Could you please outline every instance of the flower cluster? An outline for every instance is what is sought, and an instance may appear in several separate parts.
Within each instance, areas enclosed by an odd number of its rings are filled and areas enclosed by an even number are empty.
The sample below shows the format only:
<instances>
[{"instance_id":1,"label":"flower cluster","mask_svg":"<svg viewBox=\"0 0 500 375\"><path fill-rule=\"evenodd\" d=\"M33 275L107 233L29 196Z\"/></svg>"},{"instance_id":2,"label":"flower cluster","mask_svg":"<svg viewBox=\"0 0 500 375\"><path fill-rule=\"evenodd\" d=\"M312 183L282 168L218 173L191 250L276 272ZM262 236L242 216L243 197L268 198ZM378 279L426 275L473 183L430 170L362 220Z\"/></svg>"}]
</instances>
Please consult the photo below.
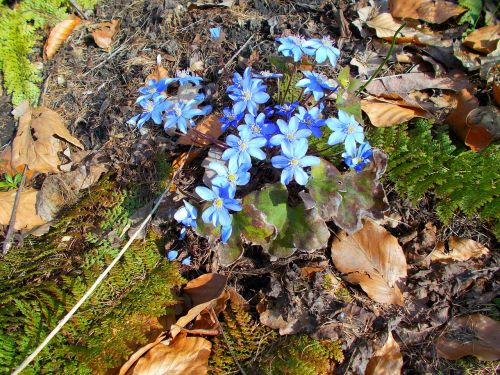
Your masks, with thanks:
<instances>
[{"instance_id":1,"label":"flower cluster","mask_svg":"<svg viewBox=\"0 0 500 375\"><path fill-rule=\"evenodd\" d=\"M243 209L239 200L235 198L237 190L250 182L252 168L256 162L260 165L266 161L281 171L280 182L286 186L293 181L304 187L311 178L309 168L320 163L319 157L307 155L310 137L321 138L326 127L332 131L327 144L334 145L343 143L345 147L344 160L349 167L359 173L370 160L372 153L370 145L364 141L363 129L352 115L339 109L338 118L326 118L322 116L327 96L338 91L338 85L317 71L304 71L296 86L303 89L298 101L269 104L268 80L278 79L278 86L283 75L266 71L255 74L249 66L243 73L233 73L232 84L225 90L233 104L222 110L222 115L219 119L222 131L226 131L225 148L219 161L211 161L207 167L216 173L207 186L197 186L195 192L205 203L201 217L202 221L220 229L222 243L226 243L232 234L233 214ZM173 102L167 99L165 94L167 86L176 82L181 86L186 84L199 85L201 78L182 71L176 78L151 83L141 91L142 95L138 103L146 109L144 113L133 118L138 127L151 118L156 123L164 123L165 129L176 128L185 133L192 124L193 118L208 113L198 107L204 98L200 96L190 100ZM278 51L297 62L308 56L320 64L327 62L334 68L341 52L334 47L331 38L308 39L298 36L288 36L277 39L280 44ZM182 226L180 238L184 238L187 228L197 228L197 209L185 200L184 205L175 213L175 218ZM220 29L215 28L209 30L213 42L220 37ZM309 99L315 99L312 105Z\"/></svg>"},{"instance_id":2,"label":"flower cluster","mask_svg":"<svg viewBox=\"0 0 500 375\"><path fill-rule=\"evenodd\" d=\"M139 89L139 93L141 94L135 102L142 107L142 113L133 116L128 122L130 124L140 128L148 121L152 119L154 123L158 125L163 124L165 130L172 129L177 129L183 133L187 133L188 128L193 127L195 117L209 114L212 110L211 106L199 107L205 98L203 94L199 93L188 95L183 95L184 92L192 92L192 87L198 87L203 79L194 75L189 70L178 70L175 78L165 78L158 80L153 79L148 82L147 86ZM176 96L167 96L167 90L174 85L179 85L178 91Z\"/></svg>"}]
</instances>

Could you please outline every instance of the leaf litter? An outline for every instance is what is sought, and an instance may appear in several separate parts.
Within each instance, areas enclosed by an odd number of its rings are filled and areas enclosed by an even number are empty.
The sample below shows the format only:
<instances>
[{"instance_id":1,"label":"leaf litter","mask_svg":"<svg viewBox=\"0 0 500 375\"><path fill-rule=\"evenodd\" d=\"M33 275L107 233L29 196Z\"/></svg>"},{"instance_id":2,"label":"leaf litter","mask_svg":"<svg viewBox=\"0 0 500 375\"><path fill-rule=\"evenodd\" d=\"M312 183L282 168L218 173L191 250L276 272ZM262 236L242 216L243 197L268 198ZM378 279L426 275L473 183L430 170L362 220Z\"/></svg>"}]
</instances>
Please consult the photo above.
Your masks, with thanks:
<instances>
[{"instance_id":1,"label":"leaf litter","mask_svg":"<svg viewBox=\"0 0 500 375\"><path fill-rule=\"evenodd\" d=\"M235 285L251 304L261 323L278 330L280 334L306 333L317 338L341 339L348 356L344 370L361 369L367 373L400 373L402 367L424 372L425 365L416 360L412 351L437 337L436 348L439 355L453 357L459 354L444 354L465 347L461 353L495 359L495 342L480 332L481 324L491 328L491 321L471 315L462 321L451 317L491 303L486 295L499 286L492 281L491 250L473 239L484 238L470 233L460 233L449 238L435 238L443 228L437 229L403 211L395 226L375 224L366 217L382 220L393 214L396 196L379 181L386 167L380 165L373 169L360 194L380 193L350 217L343 217L339 212L351 212L352 207L342 210L342 206L353 202L344 192L346 184L357 185L356 178L342 177L331 192L323 190L321 185L308 187L309 194L326 195L330 198L312 209L330 215L331 220L324 225L313 220L313 227L322 229L310 235L324 237L298 246L293 236L299 229L272 218L273 210L262 206L257 196L241 197L261 212L258 217L272 228L266 236L273 239L268 247L255 233L246 233L243 217L236 256L219 263L205 259L199 271L208 273L188 283L184 290L183 311L163 335L134 359L134 366L126 373L206 373L210 351L210 336L219 333L216 316L235 293L226 284ZM451 1L389 2L389 8L377 13L378 4L372 1L370 6L360 7L358 13L344 9L348 21L354 21L352 46L356 41L358 32L390 41L403 19L407 21L388 69L368 86L360 104L370 124L383 127L396 126L415 117L440 119L446 117L451 126L467 128L463 141L475 151L485 147L484 137L480 136L479 145L470 138L471 128L482 121L473 121L474 110L484 103L484 96L471 76L450 71L448 62L462 64L453 47L470 58L473 69L482 69L482 76L491 80L495 50L495 28L473 31L462 42L459 37L462 32L424 23L453 25L464 10ZM11 173L26 165L33 174L48 174L38 191L26 190L30 197L27 214L20 215L31 225L40 213L41 222L54 219L61 205L96 182L109 169L127 175L122 159L130 157L114 143L115 155L106 155L106 161L91 155L62 169L67 159L61 153L66 148L83 148L91 137L94 147L102 141L93 136L81 138L82 143L58 126L55 133L39 131L48 146L27 148L34 150L21 157L7 159ZM179 49L194 44L192 36L176 36L164 47L171 57L162 68L151 71L155 57L139 48L110 60L116 62L124 61L125 76L136 82L151 73L158 78L167 77L179 60ZM120 136L123 120L130 111L130 93L135 87L125 87L128 103L121 102L116 113L93 113L88 129L108 129L113 136ZM361 49L365 59L351 62L354 71L367 78L375 71L388 49L377 44L369 53ZM241 12L240 3L197 2L190 7L191 16L198 21L205 17L196 9L226 11L223 16L231 20L231 12ZM174 153L177 167L186 165L192 176L206 172L194 162L199 159L184 148L182 154ZM95 43L108 51L115 42L116 24L105 24ZM200 70L210 71L210 63L202 62L209 53L207 47L198 42L201 53L191 59ZM193 241L186 250L203 258L208 245ZM187 146L212 146L211 142L188 135ZM132 158L139 164L146 159L141 153L149 145L137 145ZM193 177L187 175L176 184L179 194L186 190ZM52 58L72 68L64 48ZM231 30L226 39L241 47L244 38ZM111 64L103 64L95 73L118 75ZM292 193L283 198L308 206L307 197L298 198ZM336 180L340 171L327 168L318 171ZM350 267L349 261L364 259L364 267ZM67 110L71 125L77 123L76 112ZM183 17L185 9L174 14L168 10L168 17ZM26 132L24 144L35 144L39 137L30 140ZM284 210L289 222L297 212ZM120 27L124 33L130 26L125 19ZM265 52L261 56L253 59L255 64L262 64ZM423 70L423 61L432 64L432 70ZM145 64L133 65L132 58L142 60ZM444 115L436 113L437 107L445 108ZM149 30L154 36L165 26L159 25L159 30ZM323 3L323 11L336 13ZM248 27L256 29L250 16ZM351 41L345 40L345 47L352 48ZM144 40L136 40L138 46L144 46ZM113 19L115 15L109 14L102 19ZM91 68L103 61L97 58ZM7 202L14 200L11 190ZM330 247L332 259L325 254ZM462 341L461 331L468 333ZM142 69L144 74L131 74ZM65 92L64 87L52 92ZM16 222L16 230L24 227ZM317 19L310 26L317 27ZM424 348L432 350L431 343Z\"/></svg>"}]
</instances>

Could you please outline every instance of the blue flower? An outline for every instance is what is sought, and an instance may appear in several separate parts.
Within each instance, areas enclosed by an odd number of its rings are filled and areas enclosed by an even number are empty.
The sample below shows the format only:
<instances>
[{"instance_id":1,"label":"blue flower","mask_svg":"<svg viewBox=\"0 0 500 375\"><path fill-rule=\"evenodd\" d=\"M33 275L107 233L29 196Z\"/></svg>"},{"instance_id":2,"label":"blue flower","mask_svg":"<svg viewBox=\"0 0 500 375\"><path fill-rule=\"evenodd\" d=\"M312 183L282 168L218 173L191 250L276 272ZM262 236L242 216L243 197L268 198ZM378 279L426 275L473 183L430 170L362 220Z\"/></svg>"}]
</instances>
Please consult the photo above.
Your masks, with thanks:
<instances>
[{"instance_id":1,"label":"blue flower","mask_svg":"<svg viewBox=\"0 0 500 375\"><path fill-rule=\"evenodd\" d=\"M342 155L346 164L351 168L355 169L356 172L361 172L365 166L369 163L371 158L373 154L372 148L368 142L363 142L360 146L353 154L343 153Z\"/></svg>"},{"instance_id":2,"label":"blue flower","mask_svg":"<svg viewBox=\"0 0 500 375\"><path fill-rule=\"evenodd\" d=\"M304 53L311 54L310 48L305 48L304 44L305 42L304 38L300 36L289 36L275 39L282 44L278 48L278 52L281 52L284 56L288 57L292 56L294 61L294 62L298 62L302 57Z\"/></svg>"},{"instance_id":3,"label":"blue flower","mask_svg":"<svg viewBox=\"0 0 500 375\"><path fill-rule=\"evenodd\" d=\"M272 122L266 121L266 115L263 113L261 113L256 117L250 114L245 114L245 125L238 126L239 135L248 137L249 135L254 138L259 137L264 137L267 139L276 133L277 129L276 125Z\"/></svg>"},{"instance_id":4,"label":"blue flower","mask_svg":"<svg viewBox=\"0 0 500 375\"><path fill-rule=\"evenodd\" d=\"M180 86L190 83L196 86L200 84L203 80L203 78L191 74L193 73L188 70L178 70L176 73L176 81L178 81Z\"/></svg>"},{"instance_id":5,"label":"blue flower","mask_svg":"<svg viewBox=\"0 0 500 375\"><path fill-rule=\"evenodd\" d=\"M146 87L143 87L138 90L142 95L137 98L136 103L141 102L145 100L152 99L157 96L161 94L162 92L166 90L169 84L175 80L171 78L165 78L158 81L153 79L148 82Z\"/></svg>"},{"instance_id":6,"label":"blue flower","mask_svg":"<svg viewBox=\"0 0 500 375\"><path fill-rule=\"evenodd\" d=\"M302 139L292 144L288 143L282 143L282 155L274 156L271 160L273 167L283 169L281 176L281 184L288 185L293 178L299 185L306 185L309 178L308 174L302 169L306 167L318 165L320 162L319 158L314 156L305 156L308 148L308 144L306 139Z\"/></svg>"},{"instance_id":7,"label":"blue flower","mask_svg":"<svg viewBox=\"0 0 500 375\"><path fill-rule=\"evenodd\" d=\"M241 134L241 138L234 135L230 135L226 138L226 142L230 147L223 152L222 157L223 160L229 160L229 166L233 163L237 165L251 164L251 156L263 161L266 157L266 154L260 149L265 146L267 141L264 137L259 137L253 138L251 134Z\"/></svg>"},{"instance_id":8,"label":"blue flower","mask_svg":"<svg viewBox=\"0 0 500 375\"><path fill-rule=\"evenodd\" d=\"M141 128L148 120L152 119L156 124L160 124L163 120L163 112L172 106L172 103L166 100L164 96L160 95L149 99L145 99L138 103L143 107L143 113L142 113L131 118L127 123L138 126L136 128Z\"/></svg>"},{"instance_id":9,"label":"blue flower","mask_svg":"<svg viewBox=\"0 0 500 375\"><path fill-rule=\"evenodd\" d=\"M243 113L237 114L235 114L233 109L228 108L224 108L223 111L223 117L219 118L219 121L222 125L220 130L224 131L229 127L237 127L238 123L240 122L244 115Z\"/></svg>"},{"instance_id":10,"label":"blue flower","mask_svg":"<svg viewBox=\"0 0 500 375\"><path fill-rule=\"evenodd\" d=\"M322 63L328 59L333 68L335 67L337 61L340 56L340 50L333 46L333 41L327 35L320 40L318 39L313 39L309 40L304 43L304 47L314 50L315 60L318 63Z\"/></svg>"},{"instance_id":11,"label":"blue flower","mask_svg":"<svg viewBox=\"0 0 500 375\"><path fill-rule=\"evenodd\" d=\"M167 258L169 261L173 261L178 257L179 253L177 250L169 250L167 254Z\"/></svg>"},{"instance_id":12,"label":"blue flower","mask_svg":"<svg viewBox=\"0 0 500 375\"><path fill-rule=\"evenodd\" d=\"M199 109L191 107L197 102L191 101L186 103L184 102L176 102L170 110L166 113L165 118L165 122L164 126L165 130L177 126L179 130L183 133L187 133L187 129L189 124L191 124L191 119L196 116L203 115L203 111Z\"/></svg>"},{"instance_id":13,"label":"blue flower","mask_svg":"<svg viewBox=\"0 0 500 375\"><path fill-rule=\"evenodd\" d=\"M277 124L282 134L278 134L271 137L270 143L275 146L287 144L287 145L292 144L299 140L307 138L312 134L311 130L307 129L299 129L299 124L300 120L295 116L290 119L288 123L283 120L279 119L277 120Z\"/></svg>"},{"instance_id":14,"label":"blue flower","mask_svg":"<svg viewBox=\"0 0 500 375\"><path fill-rule=\"evenodd\" d=\"M252 78L251 67L246 67L241 83L241 88L234 88L229 96L235 102L234 107L234 112L238 114L243 112L246 110L253 115L256 116L257 112L257 106L266 102L269 100L270 96L265 92L267 87L264 85L262 80Z\"/></svg>"},{"instance_id":15,"label":"blue flower","mask_svg":"<svg viewBox=\"0 0 500 375\"><path fill-rule=\"evenodd\" d=\"M219 27L209 28L210 35L212 40L216 40L220 38L221 30Z\"/></svg>"},{"instance_id":16,"label":"blue flower","mask_svg":"<svg viewBox=\"0 0 500 375\"><path fill-rule=\"evenodd\" d=\"M184 205L177 210L174 215L174 219L179 223L183 224L184 226L181 231L180 239L184 239L186 232L186 227L190 227L197 228L196 218L197 220L197 212L196 208L187 201L183 200Z\"/></svg>"},{"instance_id":17,"label":"blue flower","mask_svg":"<svg viewBox=\"0 0 500 375\"><path fill-rule=\"evenodd\" d=\"M265 70L253 75L255 77L253 78L268 79L274 79L283 77L283 74L277 73L273 73L267 70Z\"/></svg>"},{"instance_id":18,"label":"blue flower","mask_svg":"<svg viewBox=\"0 0 500 375\"><path fill-rule=\"evenodd\" d=\"M190 266L191 264L191 257L190 256L186 257L186 258L182 260L181 264L186 266Z\"/></svg>"},{"instance_id":19,"label":"blue flower","mask_svg":"<svg viewBox=\"0 0 500 375\"><path fill-rule=\"evenodd\" d=\"M335 91L338 87L328 82L326 77L318 73L307 71L303 71L305 78L301 79L295 86L305 88L304 92L305 94L312 93L316 101L319 101L324 95L324 90L328 90Z\"/></svg>"},{"instance_id":20,"label":"blue flower","mask_svg":"<svg viewBox=\"0 0 500 375\"><path fill-rule=\"evenodd\" d=\"M211 222L215 228L220 224L224 227L231 225L232 219L228 210L237 211L241 211L241 205L234 197L235 190L228 185L223 187L213 185L211 190L204 186L198 186L195 190L198 195L205 200L214 203L204 211L202 215L202 220L206 223Z\"/></svg>"},{"instance_id":21,"label":"blue flower","mask_svg":"<svg viewBox=\"0 0 500 375\"><path fill-rule=\"evenodd\" d=\"M285 118L290 119L291 116L294 111L299 104L299 102L294 102L292 103L288 102L281 105L275 105L275 112L277 115L287 117Z\"/></svg>"},{"instance_id":22,"label":"blue flower","mask_svg":"<svg viewBox=\"0 0 500 375\"><path fill-rule=\"evenodd\" d=\"M311 130L313 135L318 138L322 137L322 132L321 127L325 125L325 121L319 117L322 109L318 107L314 107L308 110L302 106L298 107L298 108L298 112L295 116L300 120L299 129L307 129Z\"/></svg>"},{"instance_id":23,"label":"blue flower","mask_svg":"<svg viewBox=\"0 0 500 375\"><path fill-rule=\"evenodd\" d=\"M239 73L235 72L233 75L233 80L232 78L233 84L233 85L228 86L226 90L227 93L229 93L240 90L242 86L241 85L243 78Z\"/></svg>"},{"instance_id":24,"label":"blue flower","mask_svg":"<svg viewBox=\"0 0 500 375\"><path fill-rule=\"evenodd\" d=\"M215 162L210 162L208 168L213 170L217 173L217 177L212 180L213 185L221 186L225 186L230 185L233 187L246 185L250 179L250 173L247 171L251 168L251 164L243 164L238 166L236 163L233 163L227 167L221 163Z\"/></svg>"},{"instance_id":25,"label":"blue flower","mask_svg":"<svg viewBox=\"0 0 500 375\"><path fill-rule=\"evenodd\" d=\"M338 115L339 119L333 118L326 119L327 126L333 131L328 140L328 145L335 145L344 142L347 154L354 155L356 148L356 142L361 144L364 140L363 128L358 124L354 117L340 109Z\"/></svg>"}]
</instances>

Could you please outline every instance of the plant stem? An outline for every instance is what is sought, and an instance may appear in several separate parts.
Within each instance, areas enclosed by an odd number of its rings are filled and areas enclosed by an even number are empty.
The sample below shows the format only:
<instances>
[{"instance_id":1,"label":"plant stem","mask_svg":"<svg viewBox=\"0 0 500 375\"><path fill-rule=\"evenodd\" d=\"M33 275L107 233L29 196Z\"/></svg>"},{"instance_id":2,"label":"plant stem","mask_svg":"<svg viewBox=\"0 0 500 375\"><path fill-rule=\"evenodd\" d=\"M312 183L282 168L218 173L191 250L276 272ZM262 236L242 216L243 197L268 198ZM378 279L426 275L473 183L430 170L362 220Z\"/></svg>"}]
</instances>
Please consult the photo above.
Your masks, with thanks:
<instances>
[{"instance_id":1,"label":"plant stem","mask_svg":"<svg viewBox=\"0 0 500 375\"><path fill-rule=\"evenodd\" d=\"M381 64L379 65L377 69L364 85L357 91L356 95L359 95L371 82L380 72L383 67L387 62L392 54L393 51L395 46L398 33L406 26L406 23L403 23L397 30L394 35L392 39L392 42L389 50L385 58Z\"/></svg>"},{"instance_id":2,"label":"plant stem","mask_svg":"<svg viewBox=\"0 0 500 375\"><path fill-rule=\"evenodd\" d=\"M17 210L20 200L21 193L25 182L27 169L27 164L26 164L23 171L22 178L17 191L13 205L11 213L11 217L9 223L9 227L4 240L2 251L2 255L7 254L12 245L12 237L14 232L16 216Z\"/></svg>"}]
</instances>

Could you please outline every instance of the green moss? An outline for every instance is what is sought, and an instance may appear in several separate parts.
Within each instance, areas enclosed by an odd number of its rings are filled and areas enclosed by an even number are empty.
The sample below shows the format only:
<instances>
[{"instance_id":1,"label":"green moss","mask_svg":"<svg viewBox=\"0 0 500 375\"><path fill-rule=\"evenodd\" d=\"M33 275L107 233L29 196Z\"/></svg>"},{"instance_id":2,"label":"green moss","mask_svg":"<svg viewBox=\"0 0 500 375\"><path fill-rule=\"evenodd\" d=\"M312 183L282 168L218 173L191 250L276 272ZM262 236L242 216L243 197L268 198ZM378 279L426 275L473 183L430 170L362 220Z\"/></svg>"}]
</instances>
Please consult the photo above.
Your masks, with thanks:
<instances>
[{"instance_id":1,"label":"green moss","mask_svg":"<svg viewBox=\"0 0 500 375\"><path fill-rule=\"evenodd\" d=\"M6 5L0 5L0 71L3 77L3 84L8 94L12 96L12 104L17 105L26 99L34 106L38 101L38 97L40 92L39 85L42 81L41 73L39 67L30 61L34 54L34 47L40 45L41 36L39 32L47 25L52 26L66 17L70 8L69 0L24 0L11 8ZM82 0L81 5L85 8L91 8L98 2L94 0Z\"/></svg>"},{"instance_id":2,"label":"green moss","mask_svg":"<svg viewBox=\"0 0 500 375\"><path fill-rule=\"evenodd\" d=\"M116 235L130 215L130 204L137 199L106 178L85 194L79 203L65 211L60 219L48 233L39 238L28 237L21 248L12 248L0 265L0 276L3 282L0 288L0 344L4 349L0 355L0 372L9 372L16 366L37 346L84 293L118 253L123 243ZM175 265L166 261L163 255L164 244L156 233L150 232L145 241L136 241L73 318L43 351L25 373L30 374L52 373L85 374L105 373L107 369L119 366L133 351L132 347L147 343L152 321L168 312L169 307L177 301L171 289L184 282ZM116 217L115 212L120 212L119 219L104 231L102 223Z\"/></svg>"}]
</instances>

